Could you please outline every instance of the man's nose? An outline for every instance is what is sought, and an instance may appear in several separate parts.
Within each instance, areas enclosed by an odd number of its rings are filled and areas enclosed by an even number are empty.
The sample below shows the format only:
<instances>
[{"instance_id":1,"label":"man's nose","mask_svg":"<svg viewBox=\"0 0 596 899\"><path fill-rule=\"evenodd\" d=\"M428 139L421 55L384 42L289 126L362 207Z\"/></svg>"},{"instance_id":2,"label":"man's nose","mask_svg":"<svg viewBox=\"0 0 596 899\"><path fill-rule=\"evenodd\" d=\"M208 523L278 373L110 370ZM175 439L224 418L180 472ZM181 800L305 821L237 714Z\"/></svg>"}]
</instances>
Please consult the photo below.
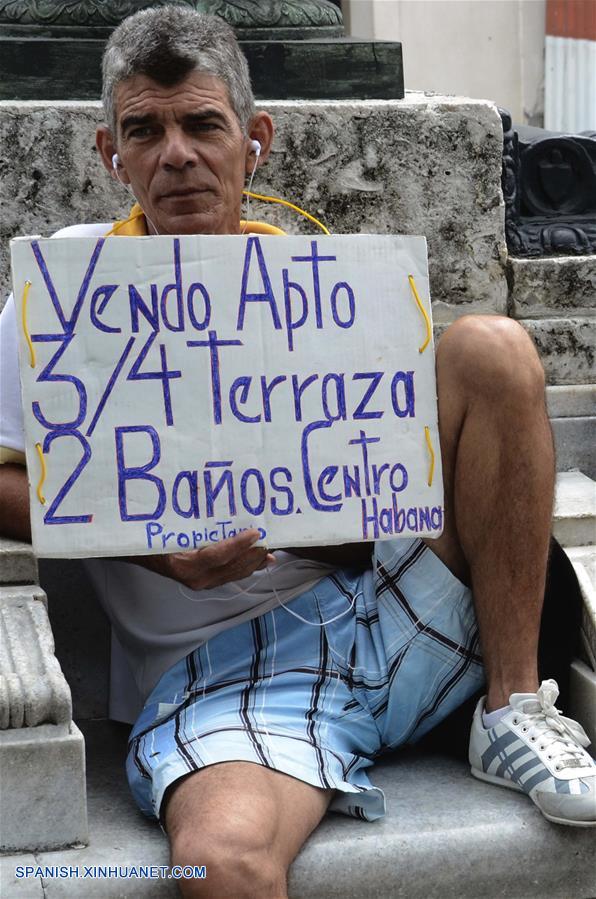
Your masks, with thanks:
<instances>
[{"instance_id":1,"label":"man's nose","mask_svg":"<svg viewBox=\"0 0 596 899\"><path fill-rule=\"evenodd\" d=\"M181 169L185 167L195 165L197 160L195 151L191 142L183 132L177 130L166 135L161 150L161 163L165 168Z\"/></svg>"}]
</instances>

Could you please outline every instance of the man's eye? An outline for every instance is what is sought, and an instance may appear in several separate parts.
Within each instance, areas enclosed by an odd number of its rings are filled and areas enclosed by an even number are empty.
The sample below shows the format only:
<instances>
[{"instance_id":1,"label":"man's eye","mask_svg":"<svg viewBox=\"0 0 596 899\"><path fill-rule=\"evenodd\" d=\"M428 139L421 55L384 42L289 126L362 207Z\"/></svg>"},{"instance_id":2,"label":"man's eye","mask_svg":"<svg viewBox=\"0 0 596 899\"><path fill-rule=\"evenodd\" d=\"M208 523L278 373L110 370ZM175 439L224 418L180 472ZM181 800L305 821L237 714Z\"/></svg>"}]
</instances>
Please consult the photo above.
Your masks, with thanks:
<instances>
[{"instance_id":1,"label":"man's eye","mask_svg":"<svg viewBox=\"0 0 596 899\"><path fill-rule=\"evenodd\" d=\"M140 126L130 130L128 133L128 138L143 138L152 135L152 128L149 126Z\"/></svg>"}]
</instances>

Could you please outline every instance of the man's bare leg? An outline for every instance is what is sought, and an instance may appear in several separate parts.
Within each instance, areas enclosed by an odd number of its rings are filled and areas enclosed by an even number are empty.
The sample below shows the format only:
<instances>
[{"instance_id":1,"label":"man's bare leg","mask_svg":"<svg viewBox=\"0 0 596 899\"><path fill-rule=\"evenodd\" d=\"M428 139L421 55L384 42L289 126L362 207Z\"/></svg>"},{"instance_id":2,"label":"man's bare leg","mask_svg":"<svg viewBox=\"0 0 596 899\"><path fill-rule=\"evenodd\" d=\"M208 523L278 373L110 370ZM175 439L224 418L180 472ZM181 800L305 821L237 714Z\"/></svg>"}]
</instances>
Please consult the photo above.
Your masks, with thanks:
<instances>
[{"instance_id":1,"label":"man's bare leg","mask_svg":"<svg viewBox=\"0 0 596 899\"><path fill-rule=\"evenodd\" d=\"M179 880L182 896L222 899L283 899L287 896L287 871L299 850L325 813L334 791L317 788L285 774L248 762L227 762L208 766L176 783L167 798L165 821L170 843L172 865L206 865L206 880Z\"/></svg>"},{"instance_id":2,"label":"man's bare leg","mask_svg":"<svg viewBox=\"0 0 596 899\"><path fill-rule=\"evenodd\" d=\"M445 532L438 541L428 540L428 545L458 577L472 586L488 684L487 712L507 705L511 692L535 692L538 686L537 649L550 535L555 471L553 441L546 410L543 368L530 339L517 323L500 317L466 316L450 327L439 342L437 357L439 420L445 488Z\"/></svg>"}]
</instances>

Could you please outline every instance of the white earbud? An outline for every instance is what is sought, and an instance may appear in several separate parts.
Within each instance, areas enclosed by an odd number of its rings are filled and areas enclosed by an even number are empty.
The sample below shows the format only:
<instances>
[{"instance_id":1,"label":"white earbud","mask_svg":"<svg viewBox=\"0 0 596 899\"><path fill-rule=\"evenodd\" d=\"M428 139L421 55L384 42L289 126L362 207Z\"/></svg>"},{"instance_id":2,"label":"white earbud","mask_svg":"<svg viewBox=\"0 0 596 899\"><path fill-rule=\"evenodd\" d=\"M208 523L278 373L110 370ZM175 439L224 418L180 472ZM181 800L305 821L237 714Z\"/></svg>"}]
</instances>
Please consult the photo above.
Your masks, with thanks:
<instances>
[{"instance_id":1,"label":"white earbud","mask_svg":"<svg viewBox=\"0 0 596 899\"><path fill-rule=\"evenodd\" d=\"M136 197L132 189L129 185L122 181L118 170L121 165L120 156L116 153L111 157L112 167L116 178L120 185L128 192L135 202L138 202ZM157 229L149 217L146 212L142 211L147 221L152 226L154 234L158 233Z\"/></svg>"},{"instance_id":2,"label":"white earbud","mask_svg":"<svg viewBox=\"0 0 596 899\"><path fill-rule=\"evenodd\" d=\"M116 179L130 194L134 197L132 190L129 185L122 181L119 172L119 167L121 166L121 162L118 154L116 153L111 157L112 166Z\"/></svg>"},{"instance_id":3,"label":"white earbud","mask_svg":"<svg viewBox=\"0 0 596 899\"><path fill-rule=\"evenodd\" d=\"M247 201L246 220L241 233L244 234L247 226L250 213L250 193L257 168L260 155L261 155L261 144L258 140L254 139L249 142L251 150L255 155L255 159L246 192L247 196Z\"/></svg>"}]
</instances>

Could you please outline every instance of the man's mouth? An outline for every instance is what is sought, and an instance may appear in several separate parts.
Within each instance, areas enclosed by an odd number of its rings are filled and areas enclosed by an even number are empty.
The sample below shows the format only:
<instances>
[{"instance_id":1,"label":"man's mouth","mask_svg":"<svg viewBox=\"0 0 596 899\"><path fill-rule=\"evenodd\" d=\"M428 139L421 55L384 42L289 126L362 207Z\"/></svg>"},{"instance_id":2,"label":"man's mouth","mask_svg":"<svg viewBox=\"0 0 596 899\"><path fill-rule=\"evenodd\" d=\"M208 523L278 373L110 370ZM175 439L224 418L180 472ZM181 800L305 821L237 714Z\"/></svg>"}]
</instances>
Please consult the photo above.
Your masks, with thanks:
<instances>
[{"instance_id":1,"label":"man's mouth","mask_svg":"<svg viewBox=\"0 0 596 899\"><path fill-rule=\"evenodd\" d=\"M170 191L166 193L162 194L162 199L173 199L191 197L207 192L205 191L207 190L194 187L190 187L186 188L182 188Z\"/></svg>"}]
</instances>

